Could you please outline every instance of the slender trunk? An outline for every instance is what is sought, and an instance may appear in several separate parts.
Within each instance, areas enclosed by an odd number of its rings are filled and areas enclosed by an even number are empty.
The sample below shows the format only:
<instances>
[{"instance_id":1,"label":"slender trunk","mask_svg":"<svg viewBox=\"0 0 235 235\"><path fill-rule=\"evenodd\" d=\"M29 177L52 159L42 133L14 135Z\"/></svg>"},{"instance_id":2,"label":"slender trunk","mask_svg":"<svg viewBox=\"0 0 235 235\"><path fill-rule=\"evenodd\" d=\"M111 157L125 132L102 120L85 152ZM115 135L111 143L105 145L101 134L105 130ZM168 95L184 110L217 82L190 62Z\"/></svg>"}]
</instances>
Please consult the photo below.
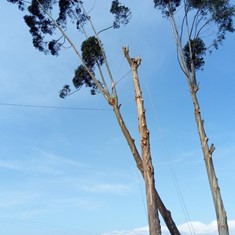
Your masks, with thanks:
<instances>
[{"instance_id":1,"label":"slender trunk","mask_svg":"<svg viewBox=\"0 0 235 235\"><path fill-rule=\"evenodd\" d=\"M137 107L140 137L140 139L142 154L143 167L144 177L146 192L147 203L148 213L149 229L150 235L161 235L161 229L156 202L154 173L154 168L152 164L151 154L150 149L150 140L149 131L147 127L146 119L145 114L144 103L142 98L142 94L139 82L138 73L137 71L141 61L139 57L135 59L130 58L128 48L123 48L124 53L131 68L133 77L135 92L135 98Z\"/></svg>"},{"instance_id":2,"label":"slender trunk","mask_svg":"<svg viewBox=\"0 0 235 235\"><path fill-rule=\"evenodd\" d=\"M186 24L186 28L188 33L188 39L190 55L191 63L191 74L185 62L181 38L173 14L170 14L170 20L173 32L176 40L176 44L177 52L179 56L180 65L182 69L186 76L187 81L190 91L194 108L195 114L195 118L198 130L200 140L205 162L208 178L213 199L215 209L216 213L217 223L219 235L229 235L229 231L228 229L226 212L223 203L219 188L218 183L213 163L212 155L215 148L213 144L209 147L208 144L208 139L205 132L204 126L204 122L201 117L200 108L197 96L198 87L197 83L195 67L193 61L192 48L190 38L189 28L187 14L187 10L185 9Z\"/></svg>"},{"instance_id":3,"label":"slender trunk","mask_svg":"<svg viewBox=\"0 0 235 235\"><path fill-rule=\"evenodd\" d=\"M120 111L119 107L117 103L112 104L115 115L121 129L127 141L129 147L131 151L137 166L137 167L144 178L143 163L143 162L137 149L135 143L135 141L131 136L127 128L120 112ZM172 235L180 235L180 233L171 215L171 213L165 206L158 193L156 189L155 190L155 196L156 194L155 202L168 229Z\"/></svg>"},{"instance_id":4,"label":"slender trunk","mask_svg":"<svg viewBox=\"0 0 235 235\"><path fill-rule=\"evenodd\" d=\"M196 121L199 135L205 163L209 182L212 195L216 214L217 222L218 229L219 235L229 235L229 231L227 221L226 211L225 210L220 192L220 190L214 167L212 155L215 149L214 144L212 144L209 148L208 142L208 138L206 135L204 125L204 121L201 117L201 115L199 103L197 97L198 86L196 84L196 77L195 72L192 74L194 83L191 84L190 90L194 107Z\"/></svg>"},{"instance_id":5,"label":"slender trunk","mask_svg":"<svg viewBox=\"0 0 235 235\"><path fill-rule=\"evenodd\" d=\"M116 118L121 129L127 141L129 147L131 151L137 166L143 177L144 179L144 166L143 161L136 147L135 142L135 141L130 134L127 128L120 112L120 106L118 103L118 98L117 96L114 98L110 98L109 104L112 105ZM153 183L154 188L154 192L155 198L153 199L155 204L156 204L157 208L160 212L163 219L168 229L172 235L180 235L180 233L171 215L171 212L166 208L157 191L154 184Z\"/></svg>"}]
</instances>

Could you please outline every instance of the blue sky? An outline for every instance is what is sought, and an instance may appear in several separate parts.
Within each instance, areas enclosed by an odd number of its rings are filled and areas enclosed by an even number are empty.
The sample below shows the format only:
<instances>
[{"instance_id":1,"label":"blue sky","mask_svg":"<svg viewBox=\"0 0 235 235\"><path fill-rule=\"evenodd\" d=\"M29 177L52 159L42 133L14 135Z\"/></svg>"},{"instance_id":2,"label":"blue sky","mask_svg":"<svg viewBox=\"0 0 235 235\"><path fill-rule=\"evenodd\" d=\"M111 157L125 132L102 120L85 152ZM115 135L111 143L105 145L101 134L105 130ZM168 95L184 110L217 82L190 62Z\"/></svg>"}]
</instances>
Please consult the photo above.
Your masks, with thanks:
<instances>
[{"instance_id":1,"label":"blue sky","mask_svg":"<svg viewBox=\"0 0 235 235\"><path fill-rule=\"evenodd\" d=\"M147 217L142 178L138 172L131 154L118 126L114 115L101 95L91 96L86 88L63 100L59 98L58 92L64 84L70 84L75 69L81 63L71 49L64 49L59 57L45 56L33 48L28 30L17 7L5 1L0 1L1 19L0 27L1 38L0 49L0 110L0 220L1 234L8 235L69 235L77 234L92 235L146 234ZM138 1L129 5L133 9L132 19L129 25L119 30L105 32L101 36L115 80L120 80L117 87L123 116L130 131L138 144L137 117L131 75L121 49L123 45L129 45L131 56L141 55L142 61L139 72L146 107L148 124L151 134L151 146L156 176L156 186L163 200L184 235L190 234L172 174L175 175L195 232L204 235L216 235L215 215L194 118L192 105L186 81L177 63L173 38L168 22L153 8L151 2ZM223 47L206 58L205 71L199 72L198 77L200 83L199 98L206 129L210 142L215 143L214 163L231 230L231 234L235 234L235 208L234 204L235 134L234 76L235 72L234 59L235 50L234 35L228 35ZM99 5L97 0L93 12L95 24L98 30L110 25L112 20L103 8L109 8L109 4ZM35 108L10 106L2 104L17 104L38 106L73 107L78 109ZM83 38L82 34L67 30L69 34L78 47ZM93 5L93 1L88 4L88 9ZM164 235L166 230L162 221Z\"/></svg>"}]
</instances>

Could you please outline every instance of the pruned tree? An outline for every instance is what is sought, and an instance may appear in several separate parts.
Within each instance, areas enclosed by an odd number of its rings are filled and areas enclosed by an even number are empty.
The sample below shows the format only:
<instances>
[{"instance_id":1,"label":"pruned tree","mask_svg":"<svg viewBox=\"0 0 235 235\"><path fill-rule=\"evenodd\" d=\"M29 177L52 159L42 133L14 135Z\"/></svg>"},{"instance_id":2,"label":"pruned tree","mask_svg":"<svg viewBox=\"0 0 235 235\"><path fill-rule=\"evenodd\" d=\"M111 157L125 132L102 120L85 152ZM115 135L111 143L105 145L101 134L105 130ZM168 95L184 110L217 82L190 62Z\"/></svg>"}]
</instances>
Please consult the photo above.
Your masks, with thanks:
<instances>
[{"instance_id":1,"label":"pruned tree","mask_svg":"<svg viewBox=\"0 0 235 235\"><path fill-rule=\"evenodd\" d=\"M209 182L215 208L219 234L221 235L225 235L229 234L227 222L227 218L220 191L213 163L212 155L215 149L214 143L209 146L204 126L204 121L201 116L201 112L197 95L199 88L196 74L198 70L202 70L205 63L205 54L219 47L225 39L226 32L234 32L233 22L233 18L235 14L235 7L230 4L229 0L154 0L154 6L161 11L162 15L169 21L175 38L177 53L179 64L186 78L194 107L195 120L196 120L199 136L204 157ZM180 20L176 21L176 15Z\"/></svg>"},{"instance_id":2,"label":"pruned tree","mask_svg":"<svg viewBox=\"0 0 235 235\"><path fill-rule=\"evenodd\" d=\"M127 127L122 116L116 88L116 84L109 67L104 48L99 35L94 26L91 18L85 9L82 1L78 0L32 0L27 9L29 13L23 17L28 26L33 39L33 44L39 51L56 56L57 56L65 43L69 43L79 58L81 63L76 69L72 81L76 89L80 89L83 86L89 87L92 95L94 95L100 92L106 100L108 104L112 106L115 116L123 134L126 139L138 168L143 176L145 182L150 234L157 235L161 235L161 228L158 213L158 209L162 216L171 234L178 235L180 234L171 216L170 211L166 209L156 189L150 147L150 137L145 115L145 112L141 89L139 83L138 70L141 60L139 57L135 58L131 58L127 47L123 47L124 54L132 70L139 125L141 154L138 152L136 144ZM118 29L121 25L125 25L129 22L131 15L129 8L121 4L118 0L112 1L110 12L114 15L114 21L111 27L104 29L105 30L111 28ZM81 46L81 50L78 50L67 34L67 27L68 19L74 24L78 30L82 31L85 38ZM60 97L64 98L71 93L71 89L69 85L64 85L60 92ZM26 9L27 2L22 0L8 0L9 2L17 4L20 10ZM87 35L86 26L91 27L93 33L92 37ZM103 71L105 68L108 75L109 76L105 77ZM59 32L59 38L55 38L56 32ZM51 16L57 12L57 17Z\"/></svg>"}]
</instances>

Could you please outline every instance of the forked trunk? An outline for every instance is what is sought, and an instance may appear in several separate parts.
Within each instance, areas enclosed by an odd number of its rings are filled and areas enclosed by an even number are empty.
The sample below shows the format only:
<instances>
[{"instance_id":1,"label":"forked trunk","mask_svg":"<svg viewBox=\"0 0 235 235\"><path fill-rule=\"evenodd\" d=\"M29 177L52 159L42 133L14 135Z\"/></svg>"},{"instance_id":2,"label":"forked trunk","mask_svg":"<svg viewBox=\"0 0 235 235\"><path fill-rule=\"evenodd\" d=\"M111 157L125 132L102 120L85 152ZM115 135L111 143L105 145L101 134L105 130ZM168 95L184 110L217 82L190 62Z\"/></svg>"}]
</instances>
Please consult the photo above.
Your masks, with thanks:
<instances>
[{"instance_id":1,"label":"forked trunk","mask_svg":"<svg viewBox=\"0 0 235 235\"><path fill-rule=\"evenodd\" d=\"M113 108L116 118L123 133L127 141L129 147L131 151L137 166L137 167L144 178L144 168L142 159L136 147L135 142L135 141L130 134L128 129L127 128L120 112L120 107L118 103L118 98L117 96L113 98L110 98L109 103ZM166 208L159 195L154 184L154 196L155 194L154 202L156 205L169 231L172 235L180 235L180 233L171 215L171 212ZM158 230L157 228L156 231Z\"/></svg>"},{"instance_id":2,"label":"forked trunk","mask_svg":"<svg viewBox=\"0 0 235 235\"><path fill-rule=\"evenodd\" d=\"M143 162L137 149L135 145L135 141L131 136L127 128L120 112L118 104L114 104L113 106L114 112L115 114L120 127L126 139L133 156L137 166L137 167L144 178L143 163ZM171 215L171 213L165 206L161 198L156 189L155 188L155 193L156 199L155 197L155 202L160 213L171 235L180 235L180 233Z\"/></svg>"}]
</instances>

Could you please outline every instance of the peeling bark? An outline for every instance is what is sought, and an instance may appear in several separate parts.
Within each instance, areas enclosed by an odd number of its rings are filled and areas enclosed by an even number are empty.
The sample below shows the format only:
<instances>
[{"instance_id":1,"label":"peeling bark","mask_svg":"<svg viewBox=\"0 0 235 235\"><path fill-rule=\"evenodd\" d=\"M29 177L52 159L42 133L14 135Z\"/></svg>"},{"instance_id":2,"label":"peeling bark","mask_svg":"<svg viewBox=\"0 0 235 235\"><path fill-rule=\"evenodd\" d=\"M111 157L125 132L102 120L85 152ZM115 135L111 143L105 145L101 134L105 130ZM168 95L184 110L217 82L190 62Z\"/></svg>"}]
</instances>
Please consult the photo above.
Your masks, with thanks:
<instances>
[{"instance_id":1,"label":"peeling bark","mask_svg":"<svg viewBox=\"0 0 235 235\"><path fill-rule=\"evenodd\" d=\"M141 149L142 153L143 169L143 174L145 183L147 203L148 214L149 228L150 235L161 235L161 227L157 207L156 200L155 202L156 196L155 184L154 173L154 168L152 164L152 161L150 147L150 137L145 115L144 103L142 97L142 93L139 82L138 73L138 68L141 62L141 57L134 58L130 58L128 48L124 47L123 50L126 58L132 70L133 79L135 92L135 98L137 107L140 138Z\"/></svg>"}]
</instances>

